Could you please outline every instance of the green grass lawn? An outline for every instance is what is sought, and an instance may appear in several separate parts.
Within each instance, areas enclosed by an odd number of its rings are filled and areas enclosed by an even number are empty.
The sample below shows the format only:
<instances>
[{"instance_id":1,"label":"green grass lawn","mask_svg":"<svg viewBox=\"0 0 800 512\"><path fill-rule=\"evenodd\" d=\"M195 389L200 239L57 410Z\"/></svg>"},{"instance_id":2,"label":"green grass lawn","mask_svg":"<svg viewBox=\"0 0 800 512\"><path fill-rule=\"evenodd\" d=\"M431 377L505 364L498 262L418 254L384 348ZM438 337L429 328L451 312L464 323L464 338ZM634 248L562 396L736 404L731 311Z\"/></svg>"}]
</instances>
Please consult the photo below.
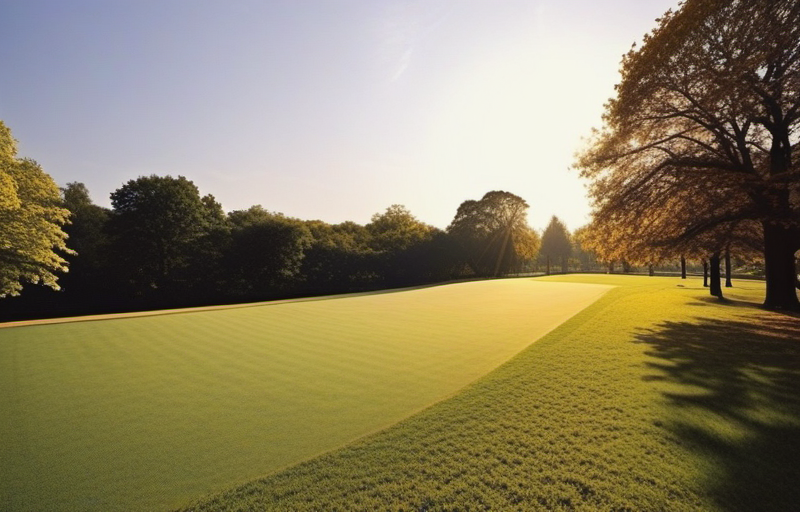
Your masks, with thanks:
<instances>
[{"instance_id":1,"label":"green grass lawn","mask_svg":"<svg viewBox=\"0 0 800 512\"><path fill-rule=\"evenodd\" d=\"M157 511L182 506L199 496L240 484L338 447L390 425L454 393L501 364L606 292L609 287L526 279L464 283L395 293L174 314L0 329L0 511ZM328 480L326 470L313 477L334 485L341 477ZM414 472L425 467L421 461L408 461ZM397 495L388 502L411 503ZM414 444L396 448L414 453ZM342 492L361 481L349 480ZM288 510L294 506L278 504L277 509ZM351 450L334 456L349 458ZM303 492L316 492L316 483Z\"/></svg>"},{"instance_id":2,"label":"green grass lawn","mask_svg":"<svg viewBox=\"0 0 800 512\"><path fill-rule=\"evenodd\" d=\"M491 373L455 395L390 428L340 449L196 503L186 510L365 511L649 511L800 511L800 318L763 311L755 305L763 299L763 283L740 281L725 291L730 300L722 303L710 298L698 279L603 276L546 277L538 282L586 282L618 285L601 299Z\"/></svg>"}]
</instances>

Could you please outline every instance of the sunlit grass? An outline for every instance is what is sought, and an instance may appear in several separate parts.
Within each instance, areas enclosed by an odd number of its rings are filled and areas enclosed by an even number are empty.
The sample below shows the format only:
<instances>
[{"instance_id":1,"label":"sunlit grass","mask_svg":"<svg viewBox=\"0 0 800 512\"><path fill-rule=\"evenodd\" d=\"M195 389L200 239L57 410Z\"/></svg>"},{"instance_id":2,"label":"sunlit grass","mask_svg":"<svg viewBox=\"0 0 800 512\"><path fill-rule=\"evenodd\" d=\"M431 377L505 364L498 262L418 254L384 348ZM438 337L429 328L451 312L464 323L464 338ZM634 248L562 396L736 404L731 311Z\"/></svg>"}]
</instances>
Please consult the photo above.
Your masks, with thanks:
<instances>
[{"instance_id":1,"label":"sunlit grass","mask_svg":"<svg viewBox=\"0 0 800 512\"><path fill-rule=\"evenodd\" d=\"M698 279L598 276L549 277L542 281L605 283L620 286L505 364L460 393L391 428L349 446L202 501L186 510L375 511L573 510L578 511L797 511L800 495L800 319L766 312L755 305L763 299L763 282L735 281L736 288L724 290L732 300L722 303L710 298Z\"/></svg>"},{"instance_id":2,"label":"sunlit grass","mask_svg":"<svg viewBox=\"0 0 800 512\"><path fill-rule=\"evenodd\" d=\"M502 363L606 291L607 287L541 282L529 279L465 283L396 293L157 316L0 329L0 511L154 511L179 506L200 495L241 483L339 446L387 426L455 392Z\"/></svg>"}]
</instances>

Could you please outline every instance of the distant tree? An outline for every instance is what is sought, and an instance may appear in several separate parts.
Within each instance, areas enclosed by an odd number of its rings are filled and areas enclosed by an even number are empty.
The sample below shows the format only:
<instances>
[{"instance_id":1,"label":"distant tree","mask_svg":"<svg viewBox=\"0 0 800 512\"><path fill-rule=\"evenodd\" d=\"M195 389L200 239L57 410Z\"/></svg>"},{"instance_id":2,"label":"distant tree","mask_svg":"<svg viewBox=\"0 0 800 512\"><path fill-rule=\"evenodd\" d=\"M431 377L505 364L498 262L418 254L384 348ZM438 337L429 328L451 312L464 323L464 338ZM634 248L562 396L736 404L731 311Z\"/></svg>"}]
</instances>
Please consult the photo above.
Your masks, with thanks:
<instances>
[{"instance_id":1,"label":"distant tree","mask_svg":"<svg viewBox=\"0 0 800 512\"><path fill-rule=\"evenodd\" d=\"M267 211L260 204L245 210L231 211L228 216L231 227L231 242L225 257L225 265L229 272L231 291L237 295L249 298L264 298L273 297L285 293L295 285L299 276L306 249L311 246L312 240L310 231L303 222L280 214Z\"/></svg>"},{"instance_id":2,"label":"distant tree","mask_svg":"<svg viewBox=\"0 0 800 512\"><path fill-rule=\"evenodd\" d=\"M68 246L75 251L80 257L90 257L97 260L96 254L98 245L102 243L104 226L109 216L109 210L93 203L87 188L83 183L71 182L61 189L64 206L70 211L70 223L64 228L69 236Z\"/></svg>"},{"instance_id":3,"label":"distant tree","mask_svg":"<svg viewBox=\"0 0 800 512\"><path fill-rule=\"evenodd\" d=\"M395 287L412 285L430 281L436 272L432 267L439 261L435 251L442 248L432 243L435 237L441 234L439 230L418 220L403 205L392 205L384 212L373 215L370 223L365 226L370 236L369 246L375 251L376 273L382 278L384 286Z\"/></svg>"},{"instance_id":4,"label":"distant tree","mask_svg":"<svg viewBox=\"0 0 800 512\"><path fill-rule=\"evenodd\" d=\"M568 262L572 249L572 244L569 231L567 230L566 225L554 215L542 235L541 253L547 261L548 273L550 262L561 261L562 272L568 272Z\"/></svg>"},{"instance_id":5,"label":"distant tree","mask_svg":"<svg viewBox=\"0 0 800 512\"><path fill-rule=\"evenodd\" d=\"M425 251L424 255L425 265L421 268L424 273L423 282L438 282L463 277L465 268L459 245L447 232L436 228L431 239L420 249ZM524 235L515 241L519 241L519 256L521 262L527 257L528 245L525 244L531 240L526 240Z\"/></svg>"},{"instance_id":6,"label":"distant tree","mask_svg":"<svg viewBox=\"0 0 800 512\"><path fill-rule=\"evenodd\" d=\"M305 279L304 288L310 293L329 293L355 291L361 291L377 287L378 276L374 263L376 259L375 251L370 245L370 235L365 227L351 221L333 225L317 220L304 222L311 234L311 245L305 252L301 272Z\"/></svg>"},{"instance_id":7,"label":"distant tree","mask_svg":"<svg viewBox=\"0 0 800 512\"><path fill-rule=\"evenodd\" d=\"M640 48L633 48L623 59L617 94L606 106L604 126L578 161L584 177L592 179L593 217L611 244L623 238L640 239L646 246L676 246L713 232L725 232L742 220L761 224L767 287L765 306L780 309L800 309L795 286L794 259L800 243L800 203L798 199L797 136L800 125L800 14L798 3L769 0L685 0L676 11L667 11Z\"/></svg>"},{"instance_id":8,"label":"distant tree","mask_svg":"<svg viewBox=\"0 0 800 512\"><path fill-rule=\"evenodd\" d=\"M536 258L540 251L541 245L541 238L537 231L529 227L525 229L521 229L515 236L513 241L515 253L517 257L517 263L520 271L522 271L524 266L529 265L534 263Z\"/></svg>"},{"instance_id":9,"label":"distant tree","mask_svg":"<svg viewBox=\"0 0 800 512\"><path fill-rule=\"evenodd\" d=\"M10 129L0 120L0 297L20 294L23 282L39 283L54 289L59 289L57 272L67 272L67 261L61 256L70 252L66 245L67 234L61 229L68 220L69 211L63 207L58 187L34 160L17 158L16 142L12 137Z\"/></svg>"},{"instance_id":10,"label":"distant tree","mask_svg":"<svg viewBox=\"0 0 800 512\"><path fill-rule=\"evenodd\" d=\"M720 284L721 274L720 266L725 254L729 255L733 250L742 260L753 261L760 259L761 255L760 247L763 247L763 232L759 223L751 221L740 221L720 226L713 230L707 231L692 239L690 244L684 243L680 245L682 251L687 254L691 254L707 261L707 265L709 272L709 283L710 294L719 298L723 298L722 288Z\"/></svg>"},{"instance_id":11,"label":"distant tree","mask_svg":"<svg viewBox=\"0 0 800 512\"><path fill-rule=\"evenodd\" d=\"M722 299L722 291L718 284L719 257L726 251L732 251L744 259L750 261L757 257L762 239L760 224L750 221L738 221L721 224L712 230L707 230L690 238L675 237L670 239L670 234L680 231L680 217L687 212L677 212L670 219L663 222L651 219L634 219L629 212L624 213L625 221L620 221L620 217L612 213L616 220L610 221L607 210L596 216L583 234L583 245L597 254L602 261L623 261L623 266L638 265L651 266L668 261L687 258L706 261L706 270L711 271L710 293ZM624 229L623 225L630 225L630 229Z\"/></svg>"},{"instance_id":12,"label":"distant tree","mask_svg":"<svg viewBox=\"0 0 800 512\"><path fill-rule=\"evenodd\" d=\"M186 268L190 265L197 240L206 233L208 216L207 210L194 183L182 176L177 177L152 175L131 180L111 194L112 213L108 223L108 230L112 238L112 251L118 270L138 294L143 296L155 294L163 298L179 293L185 286L183 279Z\"/></svg>"},{"instance_id":13,"label":"distant tree","mask_svg":"<svg viewBox=\"0 0 800 512\"><path fill-rule=\"evenodd\" d=\"M180 279L185 282L190 294L196 300L202 302L214 302L227 295L223 262L224 256L231 242L231 226L222 206L211 193L201 197L202 206L201 211L201 233L189 243L186 265L182 266Z\"/></svg>"},{"instance_id":14,"label":"distant tree","mask_svg":"<svg viewBox=\"0 0 800 512\"><path fill-rule=\"evenodd\" d=\"M446 230L462 248L468 264L475 274L483 276L498 276L509 272L515 265L519 256L516 251L515 243L530 239L527 218L528 204L520 197L506 191L490 191L479 200L467 200L460 205L454 219Z\"/></svg>"},{"instance_id":15,"label":"distant tree","mask_svg":"<svg viewBox=\"0 0 800 512\"><path fill-rule=\"evenodd\" d=\"M597 254L591 249L587 243L588 232L589 226L583 226L576 229L572 234L572 254L577 259L581 270L586 271L594 270L598 265Z\"/></svg>"},{"instance_id":16,"label":"distant tree","mask_svg":"<svg viewBox=\"0 0 800 512\"><path fill-rule=\"evenodd\" d=\"M65 291L73 300L78 294L83 300L100 295L110 286L107 261L108 255L108 240L105 229L110 214L109 210L93 203L88 190L83 183L73 182L62 188L63 204L70 212L70 223L63 229L68 235L67 245L76 252L67 258L70 262L70 271L62 280Z\"/></svg>"},{"instance_id":17,"label":"distant tree","mask_svg":"<svg viewBox=\"0 0 800 512\"><path fill-rule=\"evenodd\" d=\"M351 221L347 221L337 224L329 224L319 220L314 220L304 222L311 233L315 243L328 246L337 246L350 251L359 251L368 250L371 243L371 236L366 227Z\"/></svg>"},{"instance_id":18,"label":"distant tree","mask_svg":"<svg viewBox=\"0 0 800 512\"><path fill-rule=\"evenodd\" d=\"M375 250L395 252L404 250L431 238L434 228L418 220L404 206L395 204L387 208L385 212L373 214L370 223L365 226L370 236L370 244Z\"/></svg>"}]
</instances>

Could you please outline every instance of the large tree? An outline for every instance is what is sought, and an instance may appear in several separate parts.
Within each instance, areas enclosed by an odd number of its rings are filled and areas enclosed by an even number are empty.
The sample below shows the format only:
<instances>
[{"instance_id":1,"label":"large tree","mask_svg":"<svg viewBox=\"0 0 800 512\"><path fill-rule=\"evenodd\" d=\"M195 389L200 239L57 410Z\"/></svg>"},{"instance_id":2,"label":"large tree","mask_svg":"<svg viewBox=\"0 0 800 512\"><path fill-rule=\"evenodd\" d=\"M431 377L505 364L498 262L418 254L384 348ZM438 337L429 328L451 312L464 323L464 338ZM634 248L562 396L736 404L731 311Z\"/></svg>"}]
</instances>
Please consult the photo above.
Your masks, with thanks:
<instances>
[{"instance_id":1,"label":"large tree","mask_svg":"<svg viewBox=\"0 0 800 512\"><path fill-rule=\"evenodd\" d=\"M446 230L462 246L468 264L477 275L501 275L507 273L514 266L518 259L517 248L530 243L530 228L527 222L527 214L528 204L520 197L506 191L492 191L487 193L479 200L467 200L460 205L454 219Z\"/></svg>"},{"instance_id":2,"label":"large tree","mask_svg":"<svg viewBox=\"0 0 800 512\"><path fill-rule=\"evenodd\" d=\"M177 177L150 175L131 180L111 194L112 212L108 225L109 232L112 237L113 252L119 271L133 287L134 291L143 296L155 294L163 298L185 285L185 270L193 259L197 240L208 231L208 205L204 204L194 183L182 176Z\"/></svg>"},{"instance_id":3,"label":"large tree","mask_svg":"<svg viewBox=\"0 0 800 512\"><path fill-rule=\"evenodd\" d=\"M50 176L33 160L17 158L16 142L12 137L10 129L0 120L0 297L20 294L23 282L38 283L58 290L56 273L67 271L67 261L61 256L70 252L65 243L67 236L62 228L69 218L69 211L62 206L59 190Z\"/></svg>"},{"instance_id":4,"label":"large tree","mask_svg":"<svg viewBox=\"0 0 800 512\"><path fill-rule=\"evenodd\" d=\"M794 254L800 247L800 171L796 157L800 119L800 2L780 0L686 0L676 12L668 11L640 48L633 48L624 58L616 97L607 103L603 130L595 134L592 144L579 159L582 175L592 180L595 226L607 240L638 239L642 246L653 248L694 244L712 232L714 240L752 221L762 226L767 286L766 307L793 309L800 307L795 289Z\"/></svg>"},{"instance_id":5,"label":"large tree","mask_svg":"<svg viewBox=\"0 0 800 512\"><path fill-rule=\"evenodd\" d=\"M231 227L231 241L225 255L224 262L229 277L230 291L234 294L251 299L270 298L287 292L299 276L306 249L311 245L312 239L308 227L301 221L268 211L258 204L245 210L231 211L228 216Z\"/></svg>"}]
</instances>

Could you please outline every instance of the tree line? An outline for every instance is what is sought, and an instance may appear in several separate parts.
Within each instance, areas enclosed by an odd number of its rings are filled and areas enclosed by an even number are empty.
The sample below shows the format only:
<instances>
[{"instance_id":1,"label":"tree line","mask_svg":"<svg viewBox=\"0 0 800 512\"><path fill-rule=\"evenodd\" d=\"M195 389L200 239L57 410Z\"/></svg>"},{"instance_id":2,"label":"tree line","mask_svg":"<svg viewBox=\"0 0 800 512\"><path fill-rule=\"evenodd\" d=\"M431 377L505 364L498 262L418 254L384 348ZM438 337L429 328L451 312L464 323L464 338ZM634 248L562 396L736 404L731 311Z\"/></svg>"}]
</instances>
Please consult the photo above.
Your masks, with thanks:
<instances>
[{"instance_id":1,"label":"tree line","mask_svg":"<svg viewBox=\"0 0 800 512\"><path fill-rule=\"evenodd\" d=\"M2 319L228 303L404 287L457 279L498 276L536 271L544 260L563 263L561 270L566 272L569 255L578 253L567 227L555 217L542 236L527 224L528 202L509 192L492 190L479 199L464 201L445 231L424 223L401 205L392 205L363 225L352 222L333 224L318 220L299 220L258 206L226 212L212 194L202 195L193 182L183 176L143 176L126 182L111 194L111 209L94 204L84 183L69 183L60 190L34 160L17 158L15 143L8 128L0 122L3 153L0 182L3 188L0 209L0 296L22 296L3 300Z\"/></svg>"},{"instance_id":2,"label":"tree line","mask_svg":"<svg viewBox=\"0 0 800 512\"><path fill-rule=\"evenodd\" d=\"M0 121L0 296L18 295L25 281L64 291L48 295L38 288L25 293L41 312L81 308L95 311L241 301L398 287L469 277L487 277L550 268L594 270L600 265L656 269L680 260L683 273L687 262L701 262L711 293L722 298L720 267L733 259L763 265L766 284L765 307L799 311L797 253L800 248L800 166L796 155L800 141L800 2L783 0L686 0L659 18L656 28L622 58L621 81L606 106L602 126L579 155L576 166L589 182L593 221L571 235L555 217L541 236L526 223L527 202L510 192L492 191L477 200L463 201L447 229L439 230L420 221L399 204L375 215L367 225L298 220L256 206L226 213L212 195L203 196L187 178L150 176L129 181L111 195L111 210L93 204L84 185L69 183L61 192L34 160L17 158L15 143L8 128ZM14 310L5 300L3 311Z\"/></svg>"}]
</instances>

